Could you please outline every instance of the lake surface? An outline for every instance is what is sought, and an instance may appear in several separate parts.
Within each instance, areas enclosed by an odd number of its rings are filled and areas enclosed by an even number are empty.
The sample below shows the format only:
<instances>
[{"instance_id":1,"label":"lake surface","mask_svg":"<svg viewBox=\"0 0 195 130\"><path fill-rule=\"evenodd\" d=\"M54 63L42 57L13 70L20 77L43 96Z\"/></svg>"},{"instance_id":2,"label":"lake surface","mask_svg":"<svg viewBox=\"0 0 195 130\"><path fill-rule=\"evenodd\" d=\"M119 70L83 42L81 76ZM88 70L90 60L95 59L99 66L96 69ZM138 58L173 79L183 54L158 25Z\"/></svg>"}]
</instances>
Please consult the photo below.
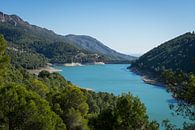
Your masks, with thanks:
<instances>
[{"instance_id":1,"label":"lake surface","mask_svg":"<svg viewBox=\"0 0 195 130\"><path fill-rule=\"evenodd\" d=\"M167 93L165 89L161 87L147 84L143 82L140 76L126 69L129 65L127 64L107 64L105 65L97 65L77 66L73 67L57 66L54 68L62 70L59 73L74 84L80 87L85 88L89 88L97 92L101 91L104 92L115 93L113 94L118 95L122 93L126 93L131 92L134 96L138 96L145 105L147 109L148 114L150 118L150 120L155 120L159 122L161 124L162 120L169 119L172 123L177 124L180 128L185 120L180 116L174 116L170 113L174 112L169 109L169 105L170 103L174 103L175 101L171 96L171 94ZM162 126L161 129L163 129Z\"/></svg>"}]
</instances>

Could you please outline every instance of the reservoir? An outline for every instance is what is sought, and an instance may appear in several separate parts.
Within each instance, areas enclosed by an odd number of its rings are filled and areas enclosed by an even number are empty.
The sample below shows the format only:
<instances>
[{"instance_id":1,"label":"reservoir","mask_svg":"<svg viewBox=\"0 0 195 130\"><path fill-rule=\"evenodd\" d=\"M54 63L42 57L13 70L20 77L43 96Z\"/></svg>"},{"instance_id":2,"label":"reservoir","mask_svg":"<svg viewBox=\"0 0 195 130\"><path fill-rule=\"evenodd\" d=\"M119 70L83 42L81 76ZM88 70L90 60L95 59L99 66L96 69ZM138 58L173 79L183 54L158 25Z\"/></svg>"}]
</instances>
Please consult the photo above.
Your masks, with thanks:
<instances>
[{"instance_id":1,"label":"reservoir","mask_svg":"<svg viewBox=\"0 0 195 130\"><path fill-rule=\"evenodd\" d=\"M149 116L150 120L155 120L161 125L161 124L163 120L168 119L174 124L180 127L182 126L183 122L188 120L180 116L172 115L173 111L169 109L169 104L177 102L172 98L171 94L166 91L163 87L147 84L142 81L141 76L137 75L126 68L130 65L128 64L107 64L103 65L95 65L77 66L71 67L59 66L55 66L56 69L59 69L63 71L58 72L65 77L65 79L70 81L74 84L80 87L84 88L91 89L96 92L100 91L105 92L112 93L116 95L120 95L122 93L126 93L131 92L134 96L138 96L145 105L147 109L147 112ZM160 128L161 129L165 129L161 126Z\"/></svg>"}]
</instances>

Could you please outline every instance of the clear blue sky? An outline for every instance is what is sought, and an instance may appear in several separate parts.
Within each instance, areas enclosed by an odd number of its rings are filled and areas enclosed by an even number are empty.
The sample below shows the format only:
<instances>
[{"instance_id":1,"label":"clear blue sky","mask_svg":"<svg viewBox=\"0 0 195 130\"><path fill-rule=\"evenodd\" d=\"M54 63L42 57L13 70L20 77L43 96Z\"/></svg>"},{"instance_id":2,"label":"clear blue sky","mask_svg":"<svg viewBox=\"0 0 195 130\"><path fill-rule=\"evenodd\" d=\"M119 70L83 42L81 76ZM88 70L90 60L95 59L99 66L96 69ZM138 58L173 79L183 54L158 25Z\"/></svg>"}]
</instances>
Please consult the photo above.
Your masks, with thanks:
<instances>
[{"instance_id":1,"label":"clear blue sky","mask_svg":"<svg viewBox=\"0 0 195 130\"><path fill-rule=\"evenodd\" d=\"M59 34L65 35L68 34L78 34L89 35L96 38L101 41L108 46L112 48L121 52L129 54L138 53L143 53L151 49L159 44L186 32L190 31L195 30L195 0L0 0L0 11L10 14L16 14L21 17L25 20L32 24L47 28L52 30Z\"/></svg>"}]
</instances>

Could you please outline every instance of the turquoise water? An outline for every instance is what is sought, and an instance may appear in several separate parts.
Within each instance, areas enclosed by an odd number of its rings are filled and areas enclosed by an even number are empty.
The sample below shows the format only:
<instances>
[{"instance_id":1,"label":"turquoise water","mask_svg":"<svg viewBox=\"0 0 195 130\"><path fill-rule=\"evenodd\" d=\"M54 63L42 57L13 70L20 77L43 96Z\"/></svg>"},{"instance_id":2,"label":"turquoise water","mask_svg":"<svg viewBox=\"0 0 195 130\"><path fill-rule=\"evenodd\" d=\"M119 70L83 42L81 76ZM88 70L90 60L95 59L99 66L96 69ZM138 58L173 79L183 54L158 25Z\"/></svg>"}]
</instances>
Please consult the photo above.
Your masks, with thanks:
<instances>
[{"instance_id":1,"label":"turquoise water","mask_svg":"<svg viewBox=\"0 0 195 130\"><path fill-rule=\"evenodd\" d=\"M95 65L81 66L71 67L57 66L54 68L62 70L60 73L62 75L68 80L72 82L74 84L80 87L85 88L89 88L97 92L99 91L113 93L116 95L123 93L131 92L134 96L138 96L145 105L147 107L147 111L149 116L151 120L155 120L159 122L160 124L164 119L168 119L173 123L178 125L176 126L182 126L184 119L180 116L174 116L171 114L172 112L169 108L169 104L175 102L175 101L171 96L164 88L157 86L147 84L142 81L140 76L135 74L127 69L126 68L130 65L126 64L108 64L104 65ZM162 126L161 129L163 129Z\"/></svg>"}]
</instances>

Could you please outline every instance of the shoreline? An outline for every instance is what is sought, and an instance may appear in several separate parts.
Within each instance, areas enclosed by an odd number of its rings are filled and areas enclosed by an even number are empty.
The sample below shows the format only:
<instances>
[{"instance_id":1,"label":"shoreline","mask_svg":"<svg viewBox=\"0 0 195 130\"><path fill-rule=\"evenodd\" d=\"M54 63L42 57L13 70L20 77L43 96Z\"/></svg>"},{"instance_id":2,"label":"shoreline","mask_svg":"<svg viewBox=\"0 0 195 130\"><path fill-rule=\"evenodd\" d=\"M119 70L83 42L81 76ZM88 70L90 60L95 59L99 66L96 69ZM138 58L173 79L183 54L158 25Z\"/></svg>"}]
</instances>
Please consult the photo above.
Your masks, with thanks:
<instances>
[{"instance_id":1,"label":"shoreline","mask_svg":"<svg viewBox=\"0 0 195 130\"><path fill-rule=\"evenodd\" d=\"M62 65L68 67L79 66L83 66L83 64L76 62L75 63L73 62L71 63L65 63Z\"/></svg>"},{"instance_id":2,"label":"shoreline","mask_svg":"<svg viewBox=\"0 0 195 130\"><path fill-rule=\"evenodd\" d=\"M149 74L145 72L145 73L138 70L139 69L134 68L130 68L132 67L128 68L130 71L136 74L141 76L142 81L146 83L147 84L154 85L160 87L164 87L165 86L161 81L160 83L159 78L155 78L152 76L150 75L152 74Z\"/></svg>"},{"instance_id":3,"label":"shoreline","mask_svg":"<svg viewBox=\"0 0 195 130\"><path fill-rule=\"evenodd\" d=\"M98 62L86 63L83 64L78 62L73 62L71 63L64 63L63 66L70 67L79 66L92 65L104 65L106 63L102 62Z\"/></svg>"},{"instance_id":4,"label":"shoreline","mask_svg":"<svg viewBox=\"0 0 195 130\"><path fill-rule=\"evenodd\" d=\"M118 63L104 62L93 62L83 63L77 62L73 62L71 63L53 63L54 66L63 66L70 67L79 66L92 65L99 65L112 64L131 64L129 63L125 63L121 62L123 63Z\"/></svg>"},{"instance_id":5,"label":"shoreline","mask_svg":"<svg viewBox=\"0 0 195 130\"><path fill-rule=\"evenodd\" d=\"M38 75L40 72L44 70L49 72L50 73L59 72L63 70L56 69L52 66L54 65L50 63L46 63L48 64L44 67L42 67L35 69L27 69L28 72L32 74ZM74 63L57 64L53 64L56 65L58 65L56 66L60 65L68 67L82 66L89 65L103 65L106 63L102 62L96 62L84 64L79 63L75 62L77 63L72 62Z\"/></svg>"},{"instance_id":6,"label":"shoreline","mask_svg":"<svg viewBox=\"0 0 195 130\"><path fill-rule=\"evenodd\" d=\"M147 84L153 85L161 87L165 86L160 82L154 79L150 78L146 75L142 75L144 76L141 76L141 79Z\"/></svg>"},{"instance_id":7,"label":"shoreline","mask_svg":"<svg viewBox=\"0 0 195 130\"><path fill-rule=\"evenodd\" d=\"M44 71L48 71L50 73L59 72L63 70L56 69L51 66L52 65L47 65L47 66L36 69L28 69L27 71L32 74L38 75L40 72L44 70Z\"/></svg>"}]
</instances>

